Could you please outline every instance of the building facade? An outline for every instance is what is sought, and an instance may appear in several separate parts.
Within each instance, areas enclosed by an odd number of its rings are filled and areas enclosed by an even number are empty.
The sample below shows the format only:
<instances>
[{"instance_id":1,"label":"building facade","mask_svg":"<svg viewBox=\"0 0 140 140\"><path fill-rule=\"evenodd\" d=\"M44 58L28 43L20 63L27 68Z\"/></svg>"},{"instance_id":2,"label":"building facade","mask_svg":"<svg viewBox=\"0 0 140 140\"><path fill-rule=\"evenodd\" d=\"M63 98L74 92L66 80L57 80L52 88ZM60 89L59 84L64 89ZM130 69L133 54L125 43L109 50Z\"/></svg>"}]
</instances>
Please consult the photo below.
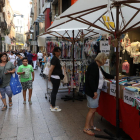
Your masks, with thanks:
<instances>
[{"instance_id":1,"label":"building facade","mask_svg":"<svg viewBox=\"0 0 140 140\"><path fill-rule=\"evenodd\" d=\"M31 11L30 15L31 19L30 20L32 24L31 24L30 28L30 32L33 31L32 34L32 39L31 43L33 47L31 47L31 50L34 51L38 52L39 50L44 52L45 50L46 52L46 47L45 43L44 46L37 46L39 45L37 39L38 41L38 36L47 31L47 30L51 25L55 19L55 17L59 16L62 13L66 10L78 0L32 0L31 3ZM47 39L46 40L47 42Z\"/></svg>"}]
</instances>

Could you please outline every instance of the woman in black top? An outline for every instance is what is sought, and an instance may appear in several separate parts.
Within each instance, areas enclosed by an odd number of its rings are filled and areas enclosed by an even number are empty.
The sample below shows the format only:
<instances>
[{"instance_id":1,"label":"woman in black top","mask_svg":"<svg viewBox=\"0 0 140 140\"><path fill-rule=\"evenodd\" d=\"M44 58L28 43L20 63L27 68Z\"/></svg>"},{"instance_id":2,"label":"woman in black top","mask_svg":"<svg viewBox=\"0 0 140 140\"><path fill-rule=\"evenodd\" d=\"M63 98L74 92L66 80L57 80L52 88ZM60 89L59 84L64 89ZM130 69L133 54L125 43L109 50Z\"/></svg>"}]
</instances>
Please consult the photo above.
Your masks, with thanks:
<instances>
[{"instance_id":1,"label":"woman in black top","mask_svg":"<svg viewBox=\"0 0 140 140\"><path fill-rule=\"evenodd\" d=\"M61 65L60 62L59 58L61 54L61 49L59 47L55 47L57 48L54 48L53 53L54 56L51 61L51 65L48 77L49 77L49 80L51 80L53 87L51 95L51 105L50 107L51 111L61 111L61 110L57 105L57 107L55 106L56 98L57 93L59 88L60 83L60 79L61 81L64 77L62 73Z\"/></svg>"},{"instance_id":2,"label":"woman in black top","mask_svg":"<svg viewBox=\"0 0 140 140\"><path fill-rule=\"evenodd\" d=\"M105 53L99 53L95 59L95 62L91 63L88 68L86 74L85 91L85 92L87 96L87 104L89 108L89 111L86 118L86 121L84 130L83 130L86 134L94 136L93 135L95 134L90 130L102 131L94 126L93 124L94 120L94 116L96 111L96 109L98 106L99 101L100 93L102 89L104 81L104 77L106 79L114 79L115 77L111 75L106 73L106 72L100 67L104 65L107 59L107 55L106 57Z\"/></svg>"}]
</instances>

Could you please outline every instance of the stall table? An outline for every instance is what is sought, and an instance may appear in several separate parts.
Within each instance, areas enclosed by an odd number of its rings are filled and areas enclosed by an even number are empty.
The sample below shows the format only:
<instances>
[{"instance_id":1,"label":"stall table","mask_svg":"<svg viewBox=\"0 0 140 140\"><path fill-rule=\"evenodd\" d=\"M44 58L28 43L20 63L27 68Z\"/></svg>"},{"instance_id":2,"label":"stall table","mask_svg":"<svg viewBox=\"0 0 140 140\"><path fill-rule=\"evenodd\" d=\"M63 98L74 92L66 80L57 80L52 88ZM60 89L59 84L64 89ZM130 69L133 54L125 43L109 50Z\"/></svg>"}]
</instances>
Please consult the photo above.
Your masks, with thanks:
<instances>
[{"instance_id":1,"label":"stall table","mask_svg":"<svg viewBox=\"0 0 140 140\"><path fill-rule=\"evenodd\" d=\"M120 100L120 108L119 106L120 114L120 128L122 128L124 132L130 136L133 140L140 140L140 120L139 111L135 108L137 107L133 107L125 103L124 102L121 98ZM116 97L114 97L110 95L109 94L102 91L100 96L99 105L99 109L98 107L97 112L109 122L113 125L116 126Z\"/></svg>"}]
</instances>

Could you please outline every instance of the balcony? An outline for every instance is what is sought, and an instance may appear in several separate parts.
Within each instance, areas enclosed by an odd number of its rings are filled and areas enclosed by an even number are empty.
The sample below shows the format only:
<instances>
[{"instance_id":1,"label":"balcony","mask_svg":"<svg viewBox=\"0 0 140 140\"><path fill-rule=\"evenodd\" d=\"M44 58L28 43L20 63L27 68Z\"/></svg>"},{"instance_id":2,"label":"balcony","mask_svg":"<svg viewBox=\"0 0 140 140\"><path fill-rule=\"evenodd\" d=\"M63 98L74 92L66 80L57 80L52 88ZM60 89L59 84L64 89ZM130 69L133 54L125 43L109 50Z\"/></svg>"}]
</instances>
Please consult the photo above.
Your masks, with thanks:
<instances>
[{"instance_id":1,"label":"balcony","mask_svg":"<svg viewBox=\"0 0 140 140\"><path fill-rule=\"evenodd\" d=\"M3 8L5 5L5 0L0 0L0 6L1 4Z\"/></svg>"},{"instance_id":2,"label":"balcony","mask_svg":"<svg viewBox=\"0 0 140 140\"><path fill-rule=\"evenodd\" d=\"M7 28L7 23L5 22L1 22L1 26L2 30L6 30Z\"/></svg>"}]
</instances>

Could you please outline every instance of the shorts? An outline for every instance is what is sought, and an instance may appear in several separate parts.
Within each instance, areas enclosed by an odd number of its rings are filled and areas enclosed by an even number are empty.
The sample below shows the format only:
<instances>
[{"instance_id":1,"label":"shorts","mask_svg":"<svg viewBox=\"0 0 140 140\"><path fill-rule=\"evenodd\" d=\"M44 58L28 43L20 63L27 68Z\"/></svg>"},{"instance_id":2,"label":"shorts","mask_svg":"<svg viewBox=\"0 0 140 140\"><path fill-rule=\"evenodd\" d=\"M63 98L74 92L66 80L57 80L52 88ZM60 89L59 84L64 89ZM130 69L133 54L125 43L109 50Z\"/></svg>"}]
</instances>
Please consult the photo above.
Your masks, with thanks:
<instances>
[{"instance_id":1,"label":"shorts","mask_svg":"<svg viewBox=\"0 0 140 140\"><path fill-rule=\"evenodd\" d=\"M25 82L21 82L21 83L23 90L32 89L32 80Z\"/></svg>"},{"instance_id":2,"label":"shorts","mask_svg":"<svg viewBox=\"0 0 140 140\"><path fill-rule=\"evenodd\" d=\"M0 88L0 92L2 96L2 99L5 99L6 98L5 94L7 94L8 97L12 97L12 93L13 94L10 86L6 86L8 87Z\"/></svg>"},{"instance_id":3,"label":"shorts","mask_svg":"<svg viewBox=\"0 0 140 140\"><path fill-rule=\"evenodd\" d=\"M101 90L99 88L97 91L98 97L95 99L94 99L87 95L87 106L90 108L98 108L99 104L99 99Z\"/></svg>"}]
</instances>

